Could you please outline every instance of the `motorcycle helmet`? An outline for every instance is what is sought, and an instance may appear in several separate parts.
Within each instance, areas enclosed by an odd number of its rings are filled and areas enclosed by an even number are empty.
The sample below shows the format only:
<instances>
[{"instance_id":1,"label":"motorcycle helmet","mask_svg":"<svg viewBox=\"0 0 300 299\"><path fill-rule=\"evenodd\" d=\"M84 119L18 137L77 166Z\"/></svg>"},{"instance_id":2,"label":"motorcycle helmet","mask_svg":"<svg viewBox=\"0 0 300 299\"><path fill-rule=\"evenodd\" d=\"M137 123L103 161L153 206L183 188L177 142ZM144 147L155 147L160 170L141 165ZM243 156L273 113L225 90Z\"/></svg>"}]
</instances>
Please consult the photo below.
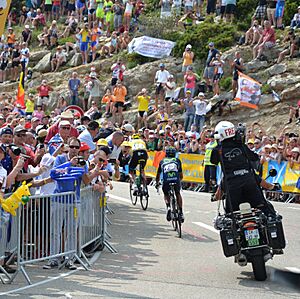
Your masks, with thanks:
<instances>
[{"instance_id":1,"label":"motorcycle helmet","mask_svg":"<svg viewBox=\"0 0 300 299\"><path fill-rule=\"evenodd\" d=\"M227 121L222 121L218 123L215 128L214 138L220 141L234 137L236 133L235 126L231 122Z\"/></svg>"},{"instance_id":2,"label":"motorcycle helmet","mask_svg":"<svg viewBox=\"0 0 300 299\"><path fill-rule=\"evenodd\" d=\"M175 148L170 146L171 147L167 147L166 150L166 157L175 157L177 152Z\"/></svg>"}]
</instances>

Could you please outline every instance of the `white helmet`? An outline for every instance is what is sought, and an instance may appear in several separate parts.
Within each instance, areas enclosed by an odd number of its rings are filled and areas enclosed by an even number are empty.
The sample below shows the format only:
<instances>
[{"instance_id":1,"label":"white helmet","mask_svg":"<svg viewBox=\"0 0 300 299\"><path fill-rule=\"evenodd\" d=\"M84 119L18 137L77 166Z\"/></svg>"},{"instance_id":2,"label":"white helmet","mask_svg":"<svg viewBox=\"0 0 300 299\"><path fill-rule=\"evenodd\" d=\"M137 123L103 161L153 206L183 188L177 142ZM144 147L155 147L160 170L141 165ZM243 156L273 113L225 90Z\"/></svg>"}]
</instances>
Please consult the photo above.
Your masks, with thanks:
<instances>
[{"instance_id":1,"label":"white helmet","mask_svg":"<svg viewBox=\"0 0 300 299\"><path fill-rule=\"evenodd\" d=\"M215 128L215 131L214 138L220 141L234 137L236 132L234 124L228 121L220 121Z\"/></svg>"}]
</instances>

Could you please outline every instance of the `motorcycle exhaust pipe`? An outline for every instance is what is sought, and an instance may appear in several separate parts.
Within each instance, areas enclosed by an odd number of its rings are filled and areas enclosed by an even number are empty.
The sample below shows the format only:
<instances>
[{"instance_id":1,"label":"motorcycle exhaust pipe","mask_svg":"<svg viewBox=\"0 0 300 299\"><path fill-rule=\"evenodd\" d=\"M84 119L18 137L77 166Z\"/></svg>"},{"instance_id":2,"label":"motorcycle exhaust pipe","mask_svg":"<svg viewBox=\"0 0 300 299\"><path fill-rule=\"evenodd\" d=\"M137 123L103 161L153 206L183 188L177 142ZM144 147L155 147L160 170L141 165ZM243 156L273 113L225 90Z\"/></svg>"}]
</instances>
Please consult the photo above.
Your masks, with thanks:
<instances>
[{"instance_id":1,"label":"motorcycle exhaust pipe","mask_svg":"<svg viewBox=\"0 0 300 299\"><path fill-rule=\"evenodd\" d=\"M237 262L239 266L243 267L247 265L247 258L244 254L240 254L237 258Z\"/></svg>"}]
</instances>

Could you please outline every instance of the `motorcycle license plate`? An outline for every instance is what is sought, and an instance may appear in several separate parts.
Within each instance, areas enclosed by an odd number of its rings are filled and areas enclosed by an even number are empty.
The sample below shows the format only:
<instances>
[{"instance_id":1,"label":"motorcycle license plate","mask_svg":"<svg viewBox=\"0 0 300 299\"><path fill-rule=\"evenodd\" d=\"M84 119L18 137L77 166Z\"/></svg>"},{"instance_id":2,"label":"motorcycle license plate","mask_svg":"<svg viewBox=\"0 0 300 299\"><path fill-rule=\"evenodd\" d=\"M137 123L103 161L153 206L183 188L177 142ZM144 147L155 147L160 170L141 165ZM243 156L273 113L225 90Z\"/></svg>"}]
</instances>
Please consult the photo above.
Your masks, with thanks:
<instances>
[{"instance_id":1,"label":"motorcycle license plate","mask_svg":"<svg viewBox=\"0 0 300 299\"><path fill-rule=\"evenodd\" d=\"M255 246L259 245L259 240L260 238L258 229L255 229L251 230L245 230L245 237L248 243L248 246Z\"/></svg>"}]
</instances>

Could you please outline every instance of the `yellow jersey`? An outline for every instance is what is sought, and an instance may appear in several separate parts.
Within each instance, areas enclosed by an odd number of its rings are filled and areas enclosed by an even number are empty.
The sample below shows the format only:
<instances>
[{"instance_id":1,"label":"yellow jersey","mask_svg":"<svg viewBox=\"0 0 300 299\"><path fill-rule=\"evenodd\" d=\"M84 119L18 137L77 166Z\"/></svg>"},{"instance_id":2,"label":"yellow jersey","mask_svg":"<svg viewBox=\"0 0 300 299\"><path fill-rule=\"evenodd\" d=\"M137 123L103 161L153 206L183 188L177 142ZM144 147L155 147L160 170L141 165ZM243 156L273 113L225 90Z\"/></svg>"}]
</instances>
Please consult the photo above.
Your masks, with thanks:
<instances>
[{"instance_id":1,"label":"yellow jersey","mask_svg":"<svg viewBox=\"0 0 300 299\"><path fill-rule=\"evenodd\" d=\"M131 147L133 152L139 150L146 150L146 145L144 141L140 139L132 139L130 142Z\"/></svg>"},{"instance_id":2,"label":"yellow jersey","mask_svg":"<svg viewBox=\"0 0 300 299\"><path fill-rule=\"evenodd\" d=\"M150 96L139 96L137 97L138 105L138 111L148 111L148 107L150 99Z\"/></svg>"}]
</instances>

